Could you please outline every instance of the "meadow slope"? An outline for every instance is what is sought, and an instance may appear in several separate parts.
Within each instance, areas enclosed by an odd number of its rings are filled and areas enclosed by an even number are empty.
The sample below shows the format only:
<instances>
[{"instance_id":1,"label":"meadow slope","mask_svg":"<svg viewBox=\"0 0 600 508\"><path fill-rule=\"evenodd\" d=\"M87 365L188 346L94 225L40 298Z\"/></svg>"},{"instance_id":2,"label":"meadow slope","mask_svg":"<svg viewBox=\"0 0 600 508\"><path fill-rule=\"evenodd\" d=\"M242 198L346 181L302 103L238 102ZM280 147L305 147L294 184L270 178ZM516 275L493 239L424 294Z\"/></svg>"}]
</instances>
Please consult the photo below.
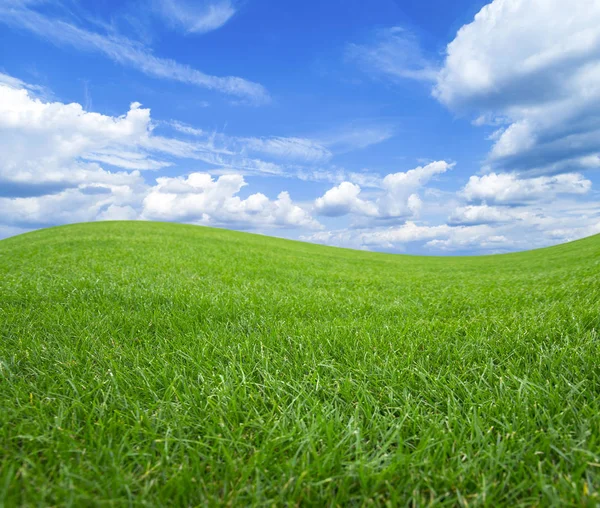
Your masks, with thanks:
<instances>
[{"instance_id":1,"label":"meadow slope","mask_svg":"<svg viewBox=\"0 0 600 508\"><path fill-rule=\"evenodd\" d=\"M174 224L117 222L71 225L0 240L0 505L72 504L77 505L323 504L504 505L597 504L600 496L600 236L542 250L498 256L456 258L418 257L350 251L222 230Z\"/></svg>"}]
</instances>

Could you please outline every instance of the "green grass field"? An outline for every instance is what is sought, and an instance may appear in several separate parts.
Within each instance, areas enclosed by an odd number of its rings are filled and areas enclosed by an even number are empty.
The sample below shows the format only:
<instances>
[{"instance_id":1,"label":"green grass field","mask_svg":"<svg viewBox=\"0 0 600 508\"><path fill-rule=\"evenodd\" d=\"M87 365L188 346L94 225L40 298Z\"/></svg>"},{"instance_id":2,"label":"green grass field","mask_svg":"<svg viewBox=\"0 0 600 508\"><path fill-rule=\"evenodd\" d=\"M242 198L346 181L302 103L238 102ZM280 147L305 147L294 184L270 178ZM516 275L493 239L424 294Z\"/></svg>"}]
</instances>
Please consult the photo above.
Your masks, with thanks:
<instances>
[{"instance_id":1,"label":"green grass field","mask_svg":"<svg viewBox=\"0 0 600 508\"><path fill-rule=\"evenodd\" d=\"M0 241L0 504L7 505L271 505L548 505L597 505L600 496L600 236L542 250L498 256L454 258L418 257L350 251L222 230L172 224L117 222L57 227Z\"/></svg>"}]
</instances>

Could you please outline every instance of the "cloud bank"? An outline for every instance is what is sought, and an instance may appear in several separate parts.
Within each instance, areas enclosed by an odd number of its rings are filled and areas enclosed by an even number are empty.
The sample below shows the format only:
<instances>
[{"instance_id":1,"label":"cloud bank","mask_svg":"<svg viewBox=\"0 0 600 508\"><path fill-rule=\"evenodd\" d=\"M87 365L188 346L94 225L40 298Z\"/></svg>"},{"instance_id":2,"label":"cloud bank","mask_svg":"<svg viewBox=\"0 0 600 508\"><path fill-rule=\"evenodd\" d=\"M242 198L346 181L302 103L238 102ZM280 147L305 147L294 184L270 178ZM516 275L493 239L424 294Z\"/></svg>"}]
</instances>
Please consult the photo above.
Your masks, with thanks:
<instances>
[{"instance_id":1,"label":"cloud bank","mask_svg":"<svg viewBox=\"0 0 600 508\"><path fill-rule=\"evenodd\" d=\"M491 171L513 171L528 176L566 173L600 168L600 30L600 3L594 0L567 2L560 0L494 0L477 14L472 22L462 27L447 48L447 55L434 89L434 97L454 111L476 115L478 125L490 124L499 127L492 137L495 141L489 154L485 170Z\"/></svg>"}]
</instances>

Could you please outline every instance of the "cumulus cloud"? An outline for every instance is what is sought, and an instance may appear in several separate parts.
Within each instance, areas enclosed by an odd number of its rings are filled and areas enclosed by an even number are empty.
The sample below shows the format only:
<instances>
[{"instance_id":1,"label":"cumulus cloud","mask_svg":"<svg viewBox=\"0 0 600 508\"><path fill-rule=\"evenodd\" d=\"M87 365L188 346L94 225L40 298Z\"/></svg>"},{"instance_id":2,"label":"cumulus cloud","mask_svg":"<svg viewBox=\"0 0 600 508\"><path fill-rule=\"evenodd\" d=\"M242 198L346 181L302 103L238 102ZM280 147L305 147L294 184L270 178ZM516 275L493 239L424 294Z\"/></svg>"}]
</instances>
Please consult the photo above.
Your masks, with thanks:
<instances>
[{"instance_id":1,"label":"cumulus cloud","mask_svg":"<svg viewBox=\"0 0 600 508\"><path fill-rule=\"evenodd\" d=\"M315 201L315 210L321 215L334 217L345 215L351 213L369 216L378 216L377 206L373 203L362 200L358 196L362 190L359 186L347 181L329 190L321 197Z\"/></svg>"},{"instance_id":2,"label":"cumulus cloud","mask_svg":"<svg viewBox=\"0 0 600 508\"><path fill-rule=\"evenodd\" d=\"M16 79L3 79L0 85L0 223L4 228L33 228L71 222L146 218L189 222L245 228L290 227L319 228L319 224L303 209L292 201L287 192L281 192L274 201L257 192L243 200L237 195L246 183L239 169L225 168L225 160L237 159L243 169L264 174L279 174L279 166L264 161L237 156L226 148L216 147L210 139L190 142L154 135L149 110L134 102L126 114L116 117L85 111L81 105L46 101L33 95L33 89ZM215 180L207 173L193 173L187 177L158 178L155 184L147 183L140 170L157 170L173 164L154 158L156 154L167 155L172 159L198 159L212 162L226 173ZM104 168L104 163L118 169L112 172Z\"/></svg>"},{"instance_id":3,"label":"cumulus cloud","mask_svg":"<svg viewBox=\"0 0 600 508\"><path fill-rule=\"evenodd\" d=\"M404 218L406 222L385 227L381 205L384 199L394 195L383 193L368 200L361 196L359 186L341 185L335 187L314 204L316 211L323 215L323 209L331 211L330 215L352 214L356 216L362 214L363 219L343 229L319 232L302 237L307 241L360 249L366 249L438 253L442 252L479 253L495 253L543 247L588 236L600 232L600 205L591 194L591 182L579 174L570 174L520 179L514 174L472 176L467 185L457 193L445 193L425 188L421 216L418 220L413 214ZM403 188L402 199L393 205L405 208L409 189L424 185L431 177L444 169L442 164L436 168L419 168L415 171L390 175L387 184L389 193L391 181ZM368 214L363 211L367 205L374 205L376 210L368 209Z\"/></svg>"},{"instance_id":4,"label":"cumulus cloud","mask_svg":"<svg viewBox=\"0 0 600 508\"><path fill-rule=\"evenodd\" d=\"M448 45L445 63L437 78L434 94L440 101L454 110L477 114L477 124L506 124L492 136L495 142L487 160L491 171L515 171L534 174L554 174L600 167L600 30L600 4L595 0L568 2L560 0L494 0L477 14L473 22L462 27L453 41Z\"/></svg>"},{"instance_id":5,"label":"cumulus cloud","mask_svg":"<svg viewBox=\"0 0 600 508\"><path fill-rule=\"evenodd\" d=\"M137 220L139 217L138 211L131 206L127 205L117 205L112 203L104 209L97 215L95 219L99 221L133 220Z\"/></svg>"},{"instance_id":6,"label":"cumulus cloud","mask_svg":"<svg viewBox=\"0 0 600 508\"><path fill-rule=\"evenodd\" d=\"M351 228L329 231L322 231L300 237L306 241L352 248L371 250L386 249L396 251L428 252L432 254L443 252L465 252L477 254L506 252L543 247L573 240L600 233L600 214L597 202L579 206L569 201L544 208L528 209L512 209L501 207L489 207L485 205L459 208L454 211L455 219L446 224L434 225L409 221L401 225L389 227Z\"/></svg>"},{"instance_id":7,"label":"cumulus cloud","mask_svg":"<svg viewBox=\"0 0 600 508\"><path fill-rule=\"evenodd\" d=\"M316 164L328 164L333 154L322 142L310 138L294 137L237 137L208 131L176 121L155 122L151 119L150 110L134 102L123 116L112 116L86 111L79 103L66 104L48 98L48 91L6 75L0 75L0 180L4 185L0 186L0 195L31 195L91 181L104 174L104 180L118 178L122 181L125 176L106 169L105 165L128 171L159 170L174 164L173 159L191 159L212 165L214 174L236 173L248 175L276 176L339 182L349 179L367 186L378 186L380 178L370 172L350 173L330 167L319 168ZM183 138L161 136L156 133L165 128L171 129L175 136L185 134Z\"/></svg>"},{"instance_id":8,"label":"cumulus cloud","mask_svg":"<svg viewBox=\"0 0 600 508\"><path fill-rule=\"evenodd\" d=\"M373 231L364 232L361 236L362 242L368 246L376 246L392 248L395 246L413 242L425 240L448 234L451 228L445 224L435 226L419 225L410 221L398 227L394 227Z\"/></svg>"},{"instance_id":9,"label":"cumulus cloud","mask_svg":"<svg viewBox=\"0 0 600 508\"><path fill-rule=\"evenodd\" d=\"M568 173L549 177L545 176L533 178L520 178L514 173L493 173L481 176L471 176L467 184L460 194L469 201L484 201L490 204L501 204L512 205L542 200L552 200L561 195L569 194L574 195L584 195L590 191L593 182L576 173Z\"/></svg>"},{"instance_id":10,"label":"cumulus cloud","mask_svg":"<svg viewBox=\"0 0 600 508\"><path fill-rule=\"evenodd\" d=\"M186 34L200 34L215 30L226 24L235 14L236 10L233 4L230 0L197 1L179 0L157 0L157 5L160 12L164 15L171 26L182 29Z\"/></svg>"},{"instance_id":11,"label":"cumulus cloud","mask_svg":"<svg viewBox=\"0 0 600 508\"><path fill-rule=\"evenodd\" d=\"M434 226L420 225L412 221L408 221L402 225L384 228L364 229L348 229L333 231L325 231L302 237L305 240L318 243L364 249L378 248L397 249L401 250L408 244L425 241L441 237L446 238L456 229L444 224Z\"/></svg>"},{"instance_id":12,"label":"cumulus cloud","mask_svg":"<svg viewBox=\"0 0 600 508\"><path fill-rule=\"evenodd\" d=\"M401 172L387 175L383 181L384 195L378 199L378 208L382 217L390 217L413 216L417 215L421 207L421 200L419 196L416 192L424 186L435 176L444 173L455 165L444 161L436 161L424 166L420 166L406 172Z\"/></svg>"},{"instance_id":13,"label":"cumulus cloud","mask_svg":"<svg viewBox=\"0 0 600 508\"><path fill-rule=\"evenodd\" d=\"M359 185L346 181L328 191L315 201L315 209L319 214L329 216L339 216L351 214L381 219L406 219L418 216L422 206L422 202L418 192L423 187L435 176L443 173L452 168L453 164L442 161L437 161L424 166L420 166L405 172L389 174L381 180L381 192L371 200L366 200L359 197L361 190Z\"/></svg>"},{"instance_id":14,"label":"cumulus cloud","mask_svg":"<svg viewBox=\"0 0 600 508\"><path fill-rule=\"evenodd\" d=\"M509 208L484 205L468 205L470 206L457 207L451 215L448 222L452 225L475 225L495 223L507 223L515 220L519 220L523 217L520 213L516 213L513 209Z\"/></svg>"},{"instance_id":15,"label":"cumulus cloud","mask_svg":"<svg viewBox=\"0 0 600 508\"><path fill-rule=\"evenodd\" d=\"M48 17L37 11L26 3L0 2L0 22L19 29L24 29L60 45L73 47L82 51L100 53L119 64L131 67L149 76L180 82L220 92L259 104L270 101L268 93L263 86L239 77L231 76L222 77L209 75L189 66L167 58L162 58L154 55L151 49L138 42L114 33L104 34L87 30L61 19ZM209 16L208 25L215 24L219 16Z\"/></svg>"},{"instance_id":16,"label":"cumulus cloud","mask_svg":"<svg viewBox=\"0 0 600 508\"><path fill-rule=\"evenodd\" d=\"M215 180L207 173L192 173L188 177L158 178L157 185L152 188L144 200L142 214L143 218L154 220L179 221L210 225L220 225L227 224L239 227L261 227L266 226L320 228L320 225L309 214L300 207L292 203L288 192L281 192L275 201L270 200L262 193L253 194L243 200L237 195L246 184L243 176L236 174L224 175Z\"/></svg>"},{"instance_id":17,"label":"cumulus cloud","mask_svg":"<svg viewBox=\"0 0 600 508\"><path fill-rule=\"evenodd\" d=\"M554 243L559 238L566 241L587 236L600 224L600 207L593 200L580 198L591 193L592 182L577 173L568 173L552 176L545 176L530 178L521 178L515 173L492 173L481 176L472 176L464 188L457 195L467 203L456 206L448 218L448 224L452 226L491 226L496 232L495 236L506 238L509 246L524 248L540 247ZM449 249L451 245L468 245L466 240L451 239L452 242L445 241L433 242L430 246Z\"/></svg>"},{"instance_id":18,"label":"cumulus cloud","mask_svg":"<svg viewBox=\"0 0 600 508\"><path fill-rule=\"evenodd\" d=\"M444 251L465 251L475 249L480 252L490 251L495 253L506 252L514 245L508 238L503 235L497 235L492 233L493 230L487 226L472 226L474 227L457 228L453 229L451 234L446 239L435 239L426 243L426 247L433 248Z\"/></svg>"},{"instance_id":19,"label":"cumulus cloud","mask_svg":"<svg viewBox=\"0 0 600 508\"><path fill-rule=\"evenodd\" d=\"M88 112L78 104L65 104L48 98L43 90L0 74L0 236L28 229L62 223L96 220L144 219L177 221L245 229L295 228L303 232L305 240L365 249L414 250L424 252L496 252L544 246L600 232L600 205L592 201L591 182L580 173L571 171L551 176L525 176L516 172L496 172L472 177L459 193L443 193L427 186L432 180L453 167L444 160L385 176L367 171L351 173L334 166L318 165L332 157L331 145L315 139L296 137L230 137L176 122L168 123L183 139L164 137L155 133L167 123L152 123L149 110L134 102L121 117ZM304 171L309 179L329 181L335 185L310 205L294 203L285 190L275 197L259 193L245 194L245 174L300 176ZM311 210L324 217L351 216L353 222L344 229L326 232L311 215ZM219 169L188 174L188 168L174 166L177 158L205 162ZM149 171L164 169L170 163L169 175L148 181ZM496 122L500 129L499 140L506 127L505 119L482 117L481 123ZM256 154L278 161L304 162L306 166L261 160ZM177 170L186 176L172 176Z\"/></svg>"},{"instance_id":20,"label":"cumulus cloud","mask_svg":"<svg viewBox=\"0 0 600 508\"><path fill-rule=\"evenodd\" d=\"M109 172L92 161L100 161L125 170L156 169L167 166L167 163L152 159L141 147L149 135L149 110L141 108L139 104L133 103L127 113L120 117L113 117L87 112L78 104L65 104L58 102L45 102L32 96L28 90L0 84L0 181L3 194L35 195L52 189L56 191L69 187L92 183L97 183L118 185L135 183L139 177L139 172Z\"/></svg>"},{"instance_id":21,"label":"cumulus cloud","mask_svg":"<svg viewBox=\"0 0 600 508\"><path fill-rule=\"evenodd\" d=\"M135 218L140 214L135 213L133 206L139 206L145 187L142 182L137 182L137 186L121 185L106 185L96 184L66 189L54 194L30 197L0 198L0 216L5 225L16 226L24 228L37 228L66 223L85 222L104 219ZM127 217L122 213L129 210Z\"/></svg>"},{"instance_id":22,"label":"cumulus cloud","mask_svg":"<svg viewBox=\"0 0 600 508\"><path fill-rule=\"evenodd\" d=\"M173 165L173 158L197 160L214 166L216 172L287 176L286 169L277 162L262 160L253 155L270 154L273 159L298 161L304 163L327 160L329 152L319 144L299 138L235 138L213 134L175 122L168 124L177 131L193 135L194 139L178 139L157 135L148 109L137 103L132 103L129 110L123 116L110 116L87 111L79 104L45 100L37 96L35 88L13 78L0 81L0 191L0 195L24 197L58 191L89 182L121 183L140 176L134 171L159 170ZM106 170L105 164L118 170Z\"/></svg>"}]
</instances>

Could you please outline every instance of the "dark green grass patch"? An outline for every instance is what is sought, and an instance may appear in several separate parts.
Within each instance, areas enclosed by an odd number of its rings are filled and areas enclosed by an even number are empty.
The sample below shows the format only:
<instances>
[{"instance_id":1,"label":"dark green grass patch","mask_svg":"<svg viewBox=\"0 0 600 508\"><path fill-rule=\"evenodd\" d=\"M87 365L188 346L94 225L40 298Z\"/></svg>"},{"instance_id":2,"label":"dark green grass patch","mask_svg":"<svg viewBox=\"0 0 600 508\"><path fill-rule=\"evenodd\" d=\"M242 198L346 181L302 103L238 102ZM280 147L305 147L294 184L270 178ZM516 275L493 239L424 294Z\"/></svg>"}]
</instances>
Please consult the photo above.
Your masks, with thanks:
<instances>
[{"instance_id":1,"label":"dark green grass patch","mask_svg":"<svg viewBox=\"0 0 600 508\"><path fill-rule=\"evenodd\" d=\"M428 258L356 252L220 230L169 224L120 222L73 225L32 233L0 241L0 505L201 505L206 504L397 505L597 505L600 494L600 236L556 247L519 254L470 258Z\"/></svg>"}]
</instances>

